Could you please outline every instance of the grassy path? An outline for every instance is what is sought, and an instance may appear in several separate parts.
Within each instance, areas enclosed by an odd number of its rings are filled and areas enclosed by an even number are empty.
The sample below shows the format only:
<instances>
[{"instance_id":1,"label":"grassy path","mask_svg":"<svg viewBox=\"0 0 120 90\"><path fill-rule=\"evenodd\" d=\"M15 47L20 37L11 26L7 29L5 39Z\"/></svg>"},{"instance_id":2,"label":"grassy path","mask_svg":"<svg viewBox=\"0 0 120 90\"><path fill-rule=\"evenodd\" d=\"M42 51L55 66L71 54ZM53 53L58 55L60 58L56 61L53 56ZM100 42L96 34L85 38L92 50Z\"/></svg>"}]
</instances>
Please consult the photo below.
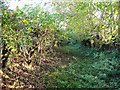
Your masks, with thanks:
<instances>
[{"instance_id":1,"label":"grassy path","mask_svg":"<svg viewBox=\"0 0 120 90\"><path fill-rule=\"evenodd\" d=\"M59 51L63 53L63 54L67 54L71 56L70 58L71 62L69 64L63 65L62 62L60 68L55 69L53 72L48 73L46 79L49 80L45 83L49 86L47 87L58 87L79 88L83 87L84 88L119 88L120 84L119 85L120 80L119 75L120 71L118 70L119 62L118 58L116 58L117 54L117 53L111 51L109 52L98 52L92 49L81 47L80 49L79 45L75 45L77 46L66 46L56 49ZM64 60L63 61L64 63Z\"/></svg>"}]
</instances>

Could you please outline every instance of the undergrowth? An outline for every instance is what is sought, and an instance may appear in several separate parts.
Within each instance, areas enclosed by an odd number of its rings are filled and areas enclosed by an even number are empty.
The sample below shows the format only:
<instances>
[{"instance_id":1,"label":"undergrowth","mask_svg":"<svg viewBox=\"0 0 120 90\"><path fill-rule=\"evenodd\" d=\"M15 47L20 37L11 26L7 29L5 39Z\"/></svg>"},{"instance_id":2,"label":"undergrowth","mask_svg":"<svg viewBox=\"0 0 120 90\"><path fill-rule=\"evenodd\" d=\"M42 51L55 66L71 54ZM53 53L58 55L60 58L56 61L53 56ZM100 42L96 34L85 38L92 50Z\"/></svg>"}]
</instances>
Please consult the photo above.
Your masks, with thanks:
<instances>
[{"instance_id":1,"label":"undergrowth","mask_svg":"<svg viewBox=\"0 0 120 90\"><path fill-rule=\"evenodd\" d=\"M72 61L66 65L61 64L59 67L60 68L54 68L54 70L52 72L48 73L45 75L46 83L47 87L61 88L119 88L120 86L120 77L119 79L120 72L119 68L120 64L119 54L117 50L109 51L99 51L91 48L83 48L85 47L78 45L74 45L76 46L65 46L58 49L60 51L71 55L73 57L69 59Z\"/></svg>"}]
</instances>

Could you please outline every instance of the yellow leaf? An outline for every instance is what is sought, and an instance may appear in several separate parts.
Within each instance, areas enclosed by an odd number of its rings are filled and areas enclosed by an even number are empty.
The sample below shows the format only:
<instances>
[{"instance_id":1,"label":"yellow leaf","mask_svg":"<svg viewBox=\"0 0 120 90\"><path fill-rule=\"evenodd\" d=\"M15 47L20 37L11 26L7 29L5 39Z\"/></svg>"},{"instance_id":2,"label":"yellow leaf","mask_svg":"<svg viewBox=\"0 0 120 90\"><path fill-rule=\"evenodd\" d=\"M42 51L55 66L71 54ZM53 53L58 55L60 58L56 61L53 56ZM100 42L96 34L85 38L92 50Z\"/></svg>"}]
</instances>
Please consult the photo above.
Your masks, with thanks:
<instances>
[{"instance_id":1,"label":"yellow leaf","mask_svg":"<svg viewBox=\"0 0 120 90\"><path fill-rule=\"evenodd\" d=\"M5 75L5 78L9 79L10 77L7 75Z\"/></svg>"},{"instance_id":2,"label":"yellow leaf","mask_svg":"<svg viewBox=\"0 0 120 90\"><path fill-rule=\"evenodd\" d=\"M117 30L115 30L111 32L113 33L111 34L117 34L118 33Z\"/></svg>"},{"instance_id":3,"label":"yellow leaf","mask_svg":"<svg viewBox=\"0 0 120 90\"><path fill-rule=\"evenodd\" d=\"M105 26L100 27L103 28L105 28Z\"/></svg>"},{"instance_id":4,"label":"yellow leaf","mask_svg":"<svg viewBox=\"0 0 120 90\"><path fill-rule=\"evenodd\" d=\"M13 48L12 51L13 52L17 51L17 49Z\"/></svg>"},{"instance_id":5,"label":"yellow leaf","mask_svg":"<svg viewBox=\"0 0 120 90\"><path fill-rule=\"evenodd\" d=\"M26 24L28 24L28 21L25 19L23 19L22 22Z\"/></svg>"},{"instance_id":6,"label":"yellow leaf","mask_svg":"<svg viewBox=\"0 0 120 90\"><path fill-rule=\"evenodd\" d=\"M28 30L32 30L32 28L28 28Z\"/></svg>"},{"instance_id":7,"label":"yellow leaf","mask_svg":"<svg viewBox=\"0 0 120 90\"><path fill-rule=\"evenodd\" d=\"M3 71L1 69L0 71L0 75L3 75Z\"/></svg>"},{"instance_id":8,"label":"yellow leaf","mask_svg":"<svg viewBox=\"0 0 120 90\"><path fill-rule=\"evenodd\" d=\"M14 88L14 86L12 85L8 85L8 88Z\"/></svg>"},{"instance_id":9,"label":"yellow leaf","mask_svg":"<svg viewBox=\"0 0 120 90\"><path fill-rule=\"evenodd\" d=\"M91 40L92 45L94 42L94 40Z\"/></svg>"},{"instance_id":10,"label":"yellow leaf","mask_svg":"<svg viewBox=\"0 0 120 90\"><path fill-rule=\"evenodd\" d=\"M59 45L55 44L53 45L56 47Z\"/></svg>"}]
</instances>

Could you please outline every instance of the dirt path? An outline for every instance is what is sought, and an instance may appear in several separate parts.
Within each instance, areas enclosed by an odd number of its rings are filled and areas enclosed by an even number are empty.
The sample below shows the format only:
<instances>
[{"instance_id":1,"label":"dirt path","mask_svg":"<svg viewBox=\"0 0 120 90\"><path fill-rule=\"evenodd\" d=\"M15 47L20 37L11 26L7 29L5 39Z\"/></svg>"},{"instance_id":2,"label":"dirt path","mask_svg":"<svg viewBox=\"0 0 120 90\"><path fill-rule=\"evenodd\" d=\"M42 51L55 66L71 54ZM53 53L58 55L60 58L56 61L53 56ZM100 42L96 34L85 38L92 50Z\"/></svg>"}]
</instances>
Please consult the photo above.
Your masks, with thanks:
<instances>
[{"instance_id":1,"label":"dirt path","mask_svg":"<svg viewBox=\"0 0 120 90\"><path fill-rule=\"evenodd\" d=\"M45 75L49 73L56 68L57 68L61 65L65 65L69 63L70 61L70 55L66 54L63 54L59 52L55 52L56 54L56 56L45 57L39 58L37 59L36 63L31 64L29 65L26 63L25 63L23 58L21 58L15 57L10 59L8 63L8 67L6 69L0 70L0 75L2 79L2 83L0 84L3 89L12 88L20 88L24 89L31 88L46 88L45 82L46 78L45 80ZM64 63L63 61L64 58ZM12 60L12 64L11 62Z\"/></svg>"}]
</instances>

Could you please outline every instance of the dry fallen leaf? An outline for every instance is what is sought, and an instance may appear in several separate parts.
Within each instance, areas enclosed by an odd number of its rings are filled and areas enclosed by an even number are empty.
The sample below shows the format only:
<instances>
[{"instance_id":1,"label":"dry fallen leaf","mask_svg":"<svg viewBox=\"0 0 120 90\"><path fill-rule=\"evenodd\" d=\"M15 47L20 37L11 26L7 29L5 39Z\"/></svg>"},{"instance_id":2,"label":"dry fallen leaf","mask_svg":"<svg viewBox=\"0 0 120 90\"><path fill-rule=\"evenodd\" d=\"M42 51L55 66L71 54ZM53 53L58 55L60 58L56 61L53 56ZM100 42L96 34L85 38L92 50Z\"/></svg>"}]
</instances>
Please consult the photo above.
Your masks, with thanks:
<instances>
[{"instance_id":1,"label":"dry fallen leaf","mask_svg":"<svg viewBox=\"0 0 120 90\"><path fill-rule=\"evenodd\" d=\"M5 78L7 79L11 78L7 75L5 75Z\"/></svg>"},{"instance_id":2,"label":"dry fallen leaf","mask_svg":"<svg viewBox=\"0 0 120 90\"><path fill-rule=\"evenodd\" d=\"M1 69L0 71L0 75L2 76L3 75L3 71Z\"/></svg>"},{"instance_id":3,"label":"dry fallen leaf","mask_svg":"<svg viewBox=\"0 0 120 90\"><path fill-rule=\"evenodd\" d=\"M8 85L8 88L14 88L14 86L12 85Z\"/></svg>"}]
</instances>

